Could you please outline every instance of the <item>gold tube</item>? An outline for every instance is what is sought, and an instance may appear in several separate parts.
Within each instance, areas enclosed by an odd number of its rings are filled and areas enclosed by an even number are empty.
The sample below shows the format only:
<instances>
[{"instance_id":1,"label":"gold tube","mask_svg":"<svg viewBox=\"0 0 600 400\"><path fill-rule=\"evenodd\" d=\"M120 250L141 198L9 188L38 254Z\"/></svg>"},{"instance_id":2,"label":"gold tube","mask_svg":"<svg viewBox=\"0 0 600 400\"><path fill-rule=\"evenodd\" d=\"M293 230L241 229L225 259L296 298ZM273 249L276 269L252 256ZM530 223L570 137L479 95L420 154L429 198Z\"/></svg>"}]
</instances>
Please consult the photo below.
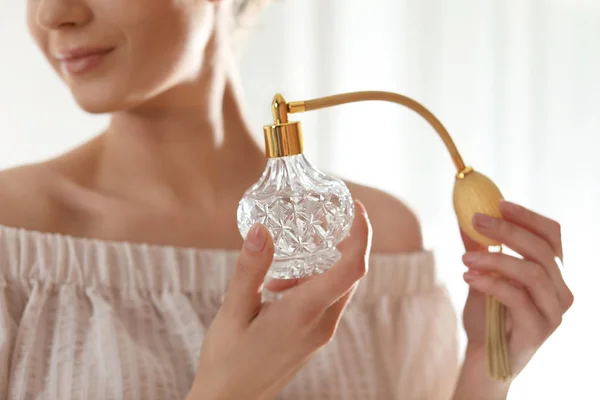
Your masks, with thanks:
<instances>
[{"instance_id":1,"label":"gold tube","mask_svg":"<svg viewBox=\"0 0 600 400\"><path fill-rule=\"evenodd\" d=\"M347 93L302 101L288 102L287 113L297 113L326 108L349 103L365 101L386 101L402 105L414 111L426 120L440 136L450 154L454 164L458 173L468 173L467 169L461 156L449 133L440 121L436 118L434 114L421 104L410 98L393 92L377 91L362 91Z\"/></svg>"}]
</instances>

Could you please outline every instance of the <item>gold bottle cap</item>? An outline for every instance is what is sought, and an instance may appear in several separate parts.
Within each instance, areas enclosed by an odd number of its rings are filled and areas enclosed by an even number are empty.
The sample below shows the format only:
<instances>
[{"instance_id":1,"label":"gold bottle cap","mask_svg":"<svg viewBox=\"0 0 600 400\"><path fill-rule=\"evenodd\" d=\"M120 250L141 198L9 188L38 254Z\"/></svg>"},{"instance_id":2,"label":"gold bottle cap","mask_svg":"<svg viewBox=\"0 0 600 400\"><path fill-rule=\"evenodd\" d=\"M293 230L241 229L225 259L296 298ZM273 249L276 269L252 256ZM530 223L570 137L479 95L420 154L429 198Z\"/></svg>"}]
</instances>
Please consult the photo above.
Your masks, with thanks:
<instances>
[{"instance_id":1,"label":"gold bottle cap","mask_svg":"<svg viewBox=\"0 0 600 400\"><path fill-rule=\"evenodd\" d=\"M274 97L272 104L272 111L274 123L264 127L265 149L267 156L271 158L297 155L303 153L303 141L301 124L299 121L289 122L287 117L288 111L288 105L282 95L278 94Z\"/></svg>"},{"instance_id":2,"label":"gold bottle cap","mask_svg":"<svg viewBox=\"0 0 600 400\"><path fill-rule=\"evenodd\" d=\"M289 122L287 123L264 126L265 149L267 156L270 158L280 157L296 155L303 153L303 141L301 123L299 122Z\"/></svg>"}]
</instances>

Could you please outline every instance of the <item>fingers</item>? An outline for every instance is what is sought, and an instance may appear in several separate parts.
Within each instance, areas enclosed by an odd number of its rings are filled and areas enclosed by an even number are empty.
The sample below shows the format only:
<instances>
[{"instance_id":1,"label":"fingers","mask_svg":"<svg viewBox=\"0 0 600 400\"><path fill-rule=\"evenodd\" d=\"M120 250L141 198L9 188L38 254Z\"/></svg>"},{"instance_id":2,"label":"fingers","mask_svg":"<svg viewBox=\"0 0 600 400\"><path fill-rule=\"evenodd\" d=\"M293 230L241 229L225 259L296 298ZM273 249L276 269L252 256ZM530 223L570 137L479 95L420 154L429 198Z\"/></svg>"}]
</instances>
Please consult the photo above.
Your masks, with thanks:
<instances>
[{"instance_id":1,"label":"fingers","mask_svg":"<svg viewBox=\"0 0 600 400\"><path fill-rule=\"evenodd\" d=\"M569 308L573 301L573 296L563 279L560 271L555 261L556 253L550 243L543 238L528 230L508 220L495 218L480 214L476 214L474 220L474 227L482 234L503 243L520 254L525 258L542 266L547 274L550 278L558 294L560 302L563 307Z\"/></svg>"},{"instance_id":2,"label":"fingers","mask_svg":"<svg viewBox=\"0 0 600 400\"><path fill-rule=\"evenodd\" d=\"M561 228L559 223L519 205L509 202L501 202L501 212L506 220L520 226L544 239L552 247L554 257L548 272L552 280L558 291L561 304L568 309L573 304L573 295L564 281L559 264L562 268L563 250Z\"/></svg>"},{"instance_id":3,"label":"fingers","mask_svg":"<svg viewBox=\"0 0 600 400\"><path fill-rule=\"evenodd\" d=\"M256 315L261 307L261 289L267 272L272 262L274 251L273 243L271 237L267 228L260 224L256 224L249 230L240 253L235 271L223 301L222 309L226 313L240 319L244 323L249 323Z\"/></svg>"},{"instance_id":4,"label":"fingers","mask_svg":"<svg viewBox=\"0 0 600 400\"><path fill-rule=\"evenodd\" d=\"M559 223L514 203L506 201L502 201L500 205L501 211L505 219L518 225L524 228L546 240L551 246L554 251L554 254L562 259L563 255L561 232L561 227Z\"/></svg>"},{"instance_id":5,"label":"fingers","mask_svg":"<svg viewBox=\"0 0 600 400\"><path fill-rule=\"evenodd\" d=\"M509 309L516 321L523 325L528 327L531 335L536 334L542 338L545 338L560 325L562 318L562 314L558 309L549 320L542 315L535 306L528 293L523 289L511 284L507 281L499 277L487 274L479 274L474 271L469 271L464 274L465 281L474 289L480 292L493 297Z\"/></svg>"},{"instance_id":6,"label":"fingers","mask_svg":"<svg viewBox=\"0 0 600 400\"><path fill-rule=\"evenodd\" d=\"M552 266L555 255L548 242L523 228L505 220L496 218L481 214L476 214L474 220L474 226L479 232L492 239L494 239L506 245L528 259L539 263L548 269Z\"/></svg>"},{"instance_id":7,"label":"fingers","mask_svg":"<svg viewBox=\"0 0 600 400\"><path fill-rule=\"evenodd\" d=\"M306 320L314 319L320 316L333 304L341 298L367 273L372 234L371 226L365 208L360 202L356 202L356 215L348 237L338 247L342 253L342 259L322 275L314 276L292 292L287 298L290 304L298 304L301 308Z\"/></svg>"},{"instance_id":8,"label":"fingers","mask_svg":"<svg viewBox=\"0 0 600 400\"><path fill-rule=\"evenodd\" d=\"M355 217L350 231L348 235L337 247L342 253L343 257L347 254L350 255L350 253L357 254L361 254L367 259L370 252L372 237L372 229L366 208L361 201L357 200L355 203Z\"/></svg>"},{"instance_id":9,"label":"fingers","mask_svg":"<svg viewBox=\"0 0 600 400\"><path fill-rule=\"evenodd\" d=\"M566 311L560 304L557 292L550 279L540 265L527 260L523 260L501 253L471 252L464 255L463 260L468 267L474 271L482 272L488 274L498 274L524 288L528 293L536 307L541 313L551 324Z\"/></svg>"}]
</instances>

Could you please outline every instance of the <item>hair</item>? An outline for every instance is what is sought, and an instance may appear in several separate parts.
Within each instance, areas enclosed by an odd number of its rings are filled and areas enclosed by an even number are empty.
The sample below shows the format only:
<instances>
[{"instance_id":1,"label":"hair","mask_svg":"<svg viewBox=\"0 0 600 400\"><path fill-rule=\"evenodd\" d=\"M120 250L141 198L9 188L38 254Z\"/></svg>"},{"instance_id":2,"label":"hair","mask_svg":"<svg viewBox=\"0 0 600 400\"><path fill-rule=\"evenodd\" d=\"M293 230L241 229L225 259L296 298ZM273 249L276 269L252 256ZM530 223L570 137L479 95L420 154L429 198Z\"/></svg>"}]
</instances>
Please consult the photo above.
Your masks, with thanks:
<instances>
[{"instance_id":1,"label":"hair","mask_svg":"<svg viewBox=\"0 0 600 400\"><path fill-rule=\"evenodd\" d=\"M234 31L238 31L247 29L251 23L255 21L259 12L269 0L232 0L233 16L233 23Z\"/></svg>"},{"instance_id":2,"label":"hair","mask_svg":"<svg viewBox=\"0 0 600 400\"><path fill-rule=\"evenodd\" d=\"M235 0L233 3L233 9L236 20L242 16L248 7L248 5L254 0Z\"/></svg>"}]
</instances>

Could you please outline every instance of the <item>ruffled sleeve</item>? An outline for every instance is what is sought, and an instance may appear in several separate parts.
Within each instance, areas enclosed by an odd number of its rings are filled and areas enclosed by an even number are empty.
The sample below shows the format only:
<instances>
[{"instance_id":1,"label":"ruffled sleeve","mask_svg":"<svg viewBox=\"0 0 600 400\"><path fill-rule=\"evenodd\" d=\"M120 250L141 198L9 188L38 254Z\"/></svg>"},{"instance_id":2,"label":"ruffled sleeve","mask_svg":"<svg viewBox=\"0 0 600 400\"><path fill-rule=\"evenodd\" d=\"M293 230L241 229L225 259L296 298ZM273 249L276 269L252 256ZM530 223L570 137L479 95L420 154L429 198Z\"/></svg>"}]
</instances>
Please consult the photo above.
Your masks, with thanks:
<instances>
[{"instance_id":1,"label":"ruffled sleeve","mask_svg":"<svg viewBox=\"0 0 600 400\"><path fill-rule=\"evenodd\" d=\"M437 278L434 254L428 250L423 252L387 254L376 253L371 255L369 272L361 282L339 325L333 341L320 351L299 374L298 378L285 390L290 394L305 390L312 393L310 388L302 388L297 385L315 382L315 386L328 386L331 393L345 399L411 399L446 400L451 398L458 370L457 316L444 285ZM327 377L327 382L322 381L323 377Z\"/></svg>"}]
</instances>

